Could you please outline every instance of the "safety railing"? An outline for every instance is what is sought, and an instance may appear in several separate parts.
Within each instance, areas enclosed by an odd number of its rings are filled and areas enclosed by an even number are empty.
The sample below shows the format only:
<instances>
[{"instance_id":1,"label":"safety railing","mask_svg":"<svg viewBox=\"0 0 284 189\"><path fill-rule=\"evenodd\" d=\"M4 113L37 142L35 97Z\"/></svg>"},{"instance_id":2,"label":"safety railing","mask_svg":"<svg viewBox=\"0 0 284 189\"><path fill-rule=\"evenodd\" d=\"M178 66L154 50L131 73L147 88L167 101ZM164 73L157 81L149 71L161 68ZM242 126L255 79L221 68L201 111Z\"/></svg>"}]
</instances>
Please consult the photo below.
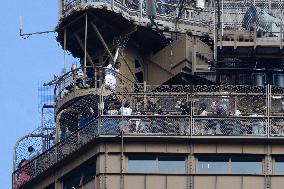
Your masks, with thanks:
<instances>
[{"instance_id":1,"label":"safety railing","mask_svg":"<svg viewBox=\"0 0 284 189\"><path fill-rule=\"evenodd\" d=\"M18 188L42 173L55 164L79 149L86 144L98 137L106 135L111 135L118 136L122 134L126 136L153 136L157 135L162 136L177 136L198 137L202 136L219 137L217 138L232 136L249 138L259 137L266 138L278 136L284 136L284 120L282 117L254 116L249 116L237 117L233 116L223 117L211 117L183 115L176 116L168 115L141 115L123 116L119 115L115 116L104 115L99 117L85 126L80 128L75 132L67 136L51 148L40 155L31 160L20 161L19 167L13 174L13 187Z\"/></svg>"},{"instance_id":2,"label":"safety railing","mask_svg":"<svg viewBox=\"0 0 284 189\"><path fill-rule=\"evenodd\" d=\"M114 134L116 135L121 133L122 130L125 135L185 135L190 133L190 118L187 116L175 116L151 115L145 116L143 115L138 116L101 116L101 135L109 135Z\"/></svg>"},{"instance_id":3,"label":"safety railing","mask_svg":"<svg viewBox=\"0 0 284 189\"><path fill-rule=\"evenodd\" d=\"M141 16L146 18L146 1L144 0L141 1L137 0L62 0L62 15L66 14L70 10L78 6L83 5L94 3L102 3L107 4L113 8L118 8L127 13L131 16ZM205 24L208 26L213 23L213 18L214 12L211 4L204 9L197 9L185 3L185 4L180 15L180 20L185 22L192 21L192 24L200 24L204 25ZM157 19L165 20L166 21L175 22L178 15L180 3L182 2L177 1L168 1L160 0L156 1L156 5Z\"/></svg>"},{"instance_id":4,"label":"safety railing","mask_svg":"<svg viewBox=\"0 0 284 189\"><path fill-rule=\"evenodd\" d=\"M99 89L105 83L105 87L113 92L122 92L133 91L135 84L132 80L117 72L112 69L104 67L90 67L84 72L82 68L78 68L72 71L72 70L64 74L55 80L55 85L54 90L55 104L62 99L67 96L71 93L75 91L79 91L82 89ZM113 82L113 80L109 83L106 81L104 73L111 72L115 78Z\"/></svg>"},{"instance_id":5,"label":"safety railing","mask_svg":"<svg viewBox=\"0 0 284 189\"><path fill-rule=\"evenodd\" d=\"M268 132L268 119L264 117L228 117L218 118L214 117L208 118L201 117L197 118L193 118L193 128L192 135L205 135L232 136L248 136L252 137L257 136L267 136Z\"/></svg>"},{"instance_id":6,"label":"safety railing","mask_svg":"<svg viewBox=\"0 0 284 189\"><path fill-rule=\"evenodd\" d=\"M229 42L251 42L251 45L263 45L267 43L268 45L272 42L276 44L276 45L283 46L284 38L284 26L283 21L280 21L276 22L263 22L260 24L251 24L251 26L247 26L242 24L242 22L231 22L221 23L222 27L221 31L219 33L220 37L220 41Z\"/></svg>"},{"instance_id":7,"label":"safety railing","mask_svg":"<svg viewBox=\"0 0 284 189\"><path fill-rule=\"evenodd\" d=\"M18 155L15 161L15 167L19 168L13 173L14 189L29 181L86 144L97 137L105 135L109 136L113 135L116 136L122 133L126 136L143 136L194 137L214 137L218 138L223 137L252 138L280 138L284 137L284 121L283 117L284 113L283 96L284 92L283 88L268 85L264 87L240 86L153 86L138 84L131 90L121 92L115 91L109 95L96 99L81 99L61 111L56 116L62 115L58 119L57 142L49 149L42 150L42 140L38 141L31 139L27 140L24 145L19 146L18 152L22 154L27 154L22 156ZM35 149L42 154L33 159L28 159L27 146L36 144L40 147ZM111 111L117 114L121 113L120 108L124 106L127 101L132 110L131 116L113 115L107 115ZM103 101L102 111L98 113L96 109ZM58 135L64 132L64 135ZM95 115L99 115L98 119Z\"/></svg>"},{"instance_id":8,"label":"safety railing","mask_svg":"<svg viewBox=\"0 0 284 189\"><path fill-rule=\"evenodd\" d=\"M18 165L18 169L13 173L13 189L19 188L26 183L42 173L46 170L62 160L98 136L98 120L94 120L94 121L72 133L72 134L68 135L62 140L56 144L51 148L45 151L41 154L33 159L29 160L23 159L21 161Z\"/></svg>"}]
</instances>

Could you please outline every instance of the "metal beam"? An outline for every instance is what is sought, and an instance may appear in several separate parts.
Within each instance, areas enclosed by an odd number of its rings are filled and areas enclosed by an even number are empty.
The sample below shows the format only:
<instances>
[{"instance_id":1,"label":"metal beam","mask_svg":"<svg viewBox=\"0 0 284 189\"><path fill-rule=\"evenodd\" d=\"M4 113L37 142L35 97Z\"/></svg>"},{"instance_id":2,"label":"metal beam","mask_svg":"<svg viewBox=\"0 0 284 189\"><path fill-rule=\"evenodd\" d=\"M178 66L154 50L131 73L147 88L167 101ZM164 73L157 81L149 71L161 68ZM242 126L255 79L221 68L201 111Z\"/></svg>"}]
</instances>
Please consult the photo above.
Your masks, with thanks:
<instances>
[{"instance_id":1,"label":"metal beam","mask_svg":"<svg viewBox=\"0 0 284 189\"><path fill-rule=\"evenodd\" d=\"M87 39L88 35L87 37L88 33L88 16L86 13L85 20L85 39L84 43L85 41L84 46L84 69L83 67L84 71L84 75L86 76L86 72L87 60L87 53L86 55L87 49Z\"/></svg>"},{"instance_id":2,"label":"metal beam","mask_svg":"<svg viewBox=\"0 0 284 189\"><path fill-rule=\"evenodd\" d=\"M73 35L74 35L82 50L85 52L84 50L85 48L83 43L77 33L73 33ZM95 65L90 55L87 51L86 49L86 54L87 58L91 63L94 68L95 66Z\"/></svg>"},{"instance_id":3,"label":"metal beam","mask_svg":"<svg viewBox=\"0 0 284 189\"><path fill-rule=\"evenodd\" d=\"M177 24L182 14L182 12L184 9L185 0L181 0L180 2L179 0L178 7L178 14L176 20L176 22Z\"/></svg>"},{"instance_id":4,"label":"metal beam","mask_svg":"<svg viewBox=\"0 0 284 189\"><path fill-rule=\"evenodd\" d=\"M92 22L91 21L91 25L94 30L99 38L99 39L107 52L111 58L113 61L114 59L114 58L109 48L108 47L108 46L102 36L96 25Z\"/></svg>"}]
</instances>

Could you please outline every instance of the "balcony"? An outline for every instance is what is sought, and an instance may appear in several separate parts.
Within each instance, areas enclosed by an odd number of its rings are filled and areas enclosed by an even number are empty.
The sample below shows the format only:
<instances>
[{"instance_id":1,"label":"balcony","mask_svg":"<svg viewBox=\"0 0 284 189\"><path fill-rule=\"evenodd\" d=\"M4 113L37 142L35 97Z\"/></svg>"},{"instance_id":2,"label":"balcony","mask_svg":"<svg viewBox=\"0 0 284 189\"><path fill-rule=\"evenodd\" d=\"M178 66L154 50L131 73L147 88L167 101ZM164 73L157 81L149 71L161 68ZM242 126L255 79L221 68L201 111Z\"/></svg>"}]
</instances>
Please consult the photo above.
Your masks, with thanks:
<instances>
[{"instance_id":1,"label":"balcony","mask_svg":"<svg viewBox=\"0 0 284 189\"><path fill-rule=\"evenodd\" d=\"M100 138L115 138L123 136L123 138L131 138L135 140L146 140L146 138L152 140L156 137L169 139L170 138L185 140L206 140L210 139L237 140L280 140L284 139L283 97L284 89L273 86L260 87L242 86L157 86L141 85L137 84L133 89L129 85L127 90L123 87L124 90L117 89L108 93L108 96L104 96L88 94L77 99L72 105L68 106L68 110L62 108L57 114L64 117L57 124L57 134L58 142L52 147L16 170L13 175L14 188L20 188L27 183L67 157L87 144ZM103 110L120 101L120 105L127 101L131 106L132 110L132 114L127 116L123 115L106 115L108 112ZM98 104L104 104L104 108L97 109L98 113L87 115L85 111L89 107L97 107ZM73 114L72 109L89 118L87 122L81 124L81 117L77 114ZM29 177L21 180L21 174L25 172L29 172ZM56 92L58 99L64 99L60 92ZM85 98L91 96L97 100L89 101ZM20 154L16 162L24 158L24 154ZM74 87L73 91L87 90L80 88ZM83 103L84 108L81 109L78 105ZM66 131L66 127L70 129L71 133ZM59 136L63 131L65 127L64 135ZM29 139L31 144L33 139ZM60 111L64 111L61 115ZM74 128L75 125L79 126Z\"/></svg>"},{"instance_id":2,"label":"balcony","mask_svg":"<svg viewBox=\"0 0 284 189\"><path fill-rule=\"evenodd\" d=\"M146 26L149 21L148 17L146 14L146 0L133 0L91 0L61 0L59 13L61 18L67 17L74 12L82 11L82 10L91 8L100 9L111 11L120 14L125 18L139 25ZM212 31L208 28L213 28L213 18L214 12L211 4L204 9L198 9L193 7L189 5L185 5L183 9L179 20L181 27L179 27L180 32L186 32L189 30L195 34L199 34L201 37L205 33L209 34L213 36ZM178 15L179 9L179 2L175 1L167 2L160 0L156 2L157 11L157 15L156 20L160 23L166 27L170 28L170 31L174 31L176 19Z\"/></svg>"}]
</instances>

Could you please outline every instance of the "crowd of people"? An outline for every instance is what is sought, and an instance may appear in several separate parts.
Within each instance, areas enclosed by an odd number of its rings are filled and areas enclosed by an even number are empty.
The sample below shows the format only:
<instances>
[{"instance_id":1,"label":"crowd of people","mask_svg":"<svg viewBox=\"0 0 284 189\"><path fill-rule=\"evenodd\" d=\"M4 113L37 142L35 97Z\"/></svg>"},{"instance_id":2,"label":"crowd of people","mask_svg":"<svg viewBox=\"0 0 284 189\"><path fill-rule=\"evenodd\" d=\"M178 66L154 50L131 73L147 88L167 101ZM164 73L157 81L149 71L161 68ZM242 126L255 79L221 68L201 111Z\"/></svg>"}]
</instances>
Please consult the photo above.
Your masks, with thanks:
<instances>
[{"instance_id":1,"label":"crowd of people","mask_svg":"<svg viewBox=\"0 0 284 189\"><path fill-rule=\"evenodd\" d=\"M222 100L218 103L219 102L213 100L209 108L208 109L205 103L201 103L197 115L202 116L209 116L213 118L208 120L199 119L194 122L196 123L195 132L196 134L205 135L211 134L230 135L244 135L248 134L259 135L265 134L265 125L264 121L261 117L265 116L264 109L258 108L259 107L253 108L251 112L247 113L243 113L237 106L234 110L228 111L228 101ZM241 119L241 117L246 117L245 119ZM246 118L251 117L250 119Z\"/></svg>"}]
</instances>

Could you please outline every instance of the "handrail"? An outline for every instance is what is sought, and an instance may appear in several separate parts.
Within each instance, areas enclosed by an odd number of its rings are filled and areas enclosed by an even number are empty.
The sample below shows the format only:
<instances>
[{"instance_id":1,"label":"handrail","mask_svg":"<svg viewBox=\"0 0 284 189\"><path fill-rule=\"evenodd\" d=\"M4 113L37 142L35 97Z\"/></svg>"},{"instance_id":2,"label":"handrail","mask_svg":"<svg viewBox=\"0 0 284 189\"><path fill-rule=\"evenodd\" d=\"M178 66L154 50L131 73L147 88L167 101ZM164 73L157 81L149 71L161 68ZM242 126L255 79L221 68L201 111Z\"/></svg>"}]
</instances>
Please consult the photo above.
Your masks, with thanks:
<instances>
[{"instance_id":1,"label":"handrail","mask_svg":"<svg viewBox=\"0 0 284 189\"><path fill-rule=\"evenodd\" d=\"M137 15L141 15L142 17L147 18L145 7L145 3L144 0L137 3L137 8L133 8L133 4L128 2L129 1L124 1L122 2L118 0L87 0L83 2L82 1L74 3L75 1L68 2L68 4L65 3L66 0L60 0L63 2L63 6L61 14L63 15L74 7L90 3L103 3L108 4L113 7L114 6L121 9L125 12L128 13L133 13ZM196 21L191 24L194 24L195 22L199 22L201 23L205 21L209 23L213 23L213 9L212 7L208 7L204 9L197 9L193 7L184 6L183 12L184 18L179 20L186 22L186 21ZM161 2L157 1L157 18L162 20L166 17L172 22L176 20L177 15L176 14L177 9L179 8L177 3L169 3ZM208 16L202 15L202 13L207 14L212 14L212 16ZM192 13L190 14L186 13L186 11L188 11ZM141 6L140 2L143 4ZM142 7L141 11L140 7ZM197 19L200 18L202 19Z\"/></svg>"},{"instance_id":2,"label":"handrail","mask_svg":"<svg viewBox=\"0 0 284 189\"><path fill-rule=\"evenodd\" d=\"M74 78L74 74L71 72L77 72L77 71L82 69L82 67L79 67L64 74L52 81L47 84L51 85L53 84L55 85L54 89L55 103L57 103L60 98L60 97L66 88L69 88L75 91L76 90L77 90L75 86L77 85L76 82L80 80ZM120 81L123 86L126 85L130 86L130 85L134 87L136 84L136 83L132 81L132 80L118 72L116 72L117 77L118 81ZM88 77L84 76L79 82L86 83L90 81L94 81L95 85L100 81L102 82L102 78L98 79L94 77ZM112 69L98 66L94 68L97 69L102 69L110 71L114 71ZM93 88L91 87L84 87L83 85L83 88ZM63 87L61 86L62 82L64 86ZM68 83L68 85L65 84ZM79 86L78 90L80 88ZM69 84L68 82L69 79ZM71 79L71 83L70 81Z\"/></svg>"},{"instance_id":3,"label":"handrail","mask_svg":"<svg viewBox=\"0 0 284 189\"><path fill-rule=\"evenodd\" d=\"M25 166L16 170L13 174L16 181L21 172L28 166L32 167L43 161L49 161L39 167L35 167L31 179L50 167L55 163L63 159L73 151L64 152L67 147L75 143L79 145L74 148L78 149L83 145L98 137L105 135L119 135L122 129L126 137L132 135L137 136L141 135L146 136L158 135L173 136L208 137L232 137L230 136L252 138L259 137L264 139L267 138L284 138L284 119L279 109L282 104L280 98L284 99L284 89L270 85L263 87L239 86L151 86L147 85L142 87L144 91L132 92L126 92L122 94L113 93L112 95L122 95L126 98L133 100L133 113L135 114L139 112L146 115L132 115L128 116L116 115L101 115L90 121L84 126L79 128L31 161ZM233 102L246 103L237 105L240 108L249 108L247 109L241 109L243 116L218 116L211 112L206 116L199 115L198 107L202 106L202 102L208 102L208 99L213 100L218 100L223 103L230 103L223 99L232 100L230 104L235 106L228 106L228 111L237 107ZM190 115L182 115L175 104L177 101L186 102L189 107L189 111ZM157 107L165 108L162 115L155 115L157 111L150 107L144 107L148 104L143 104L137 105L139 100L143 103L150 99L150 103L155 103ZM252 107L247 107L248 102L254 103L258 101L256 113L253 111ZM162 93L154 92L159 90L166 91ZM257 113L262 116L254 115ZM273 101L273 106L270 105Z\"/></svg>"},{"instance_id":4,"label":"handrail","mask_svg":"<svg viewBox=\"0 0 284 189\"><path fill-rule=\"evenodd\" d=\"M211 137L215 135L218 137L223 136L230 136L234 135L240 137L260 137L267 138L276 136L284 138L284 125L282 125L283 129L277 134L277 124L272 122L277 122L277 120L284 121L284 117L273 117L269 116L253 117L248 116L238 117L217 117L211 116L209 117L195 116L191 119L191 115L137 115L125 116L119 115L115 116L103 115L94 119L90 123L74 132L56 144L51 148L41 154L24 166L15 170L13 173L15 179L13 187L18 189L17 180L21 173L28 169L30 169L32 175L30 179L23 183L22 185L34 178L50 167L55 163L70 155L73 151L66 152L60 151L71 146L76 150L94 139L103 135L119 135L121 129L124 130L124 135L144 135L172 135L177 136L181 135L190 136L200 136L208 135ZM272 121L266 123L269 117ZM47 160L49 160L47 165L43 165ZM42 163L43 164L37 167L35 166ZM100 121L101 125L97 125ZM233 128L237 126L237 130ZM210 124L206 121L209 120ZM266 129L270 127L272 129Z\"/></svg>"}]
</instances>

